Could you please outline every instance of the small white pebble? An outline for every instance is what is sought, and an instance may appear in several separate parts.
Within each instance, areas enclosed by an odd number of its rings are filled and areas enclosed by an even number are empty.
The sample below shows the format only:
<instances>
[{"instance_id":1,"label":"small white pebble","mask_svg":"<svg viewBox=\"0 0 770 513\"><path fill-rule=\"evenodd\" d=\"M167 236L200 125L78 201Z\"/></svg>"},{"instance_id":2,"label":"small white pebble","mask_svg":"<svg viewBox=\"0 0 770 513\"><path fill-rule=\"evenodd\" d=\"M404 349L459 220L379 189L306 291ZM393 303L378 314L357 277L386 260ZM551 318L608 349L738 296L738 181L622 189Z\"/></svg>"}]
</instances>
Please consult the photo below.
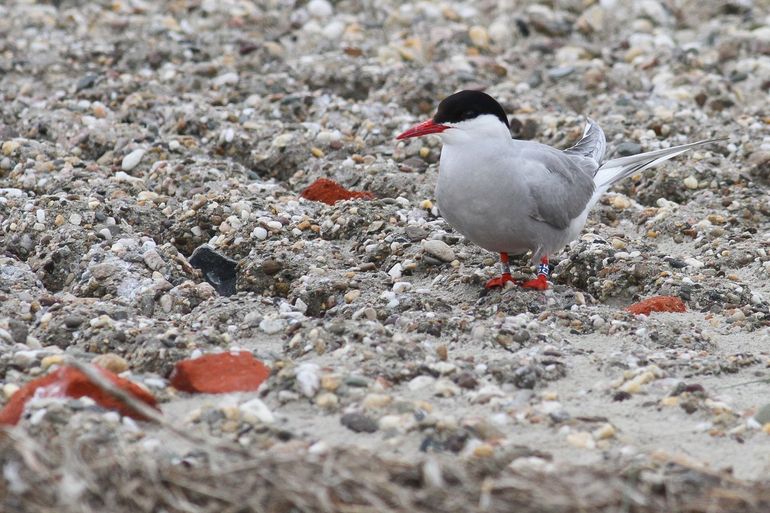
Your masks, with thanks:
<instances>
[{"instance_id":1,"label":"small white pebble","mask_svg":"<svg viewBox=\"0 0 770 513\"><path fill-rule=\"evenodd\" d=\"M392 288L393 292L398 293L402 293L407 291L411 289L412 288L412 284L408 282L406 282L400 281L402 282L398 282L394 283Z\"/></svg>"},{"instance_id":2,"label":"small white pebble","mask_svg":"<svg viewBox=\"0 0 770 513\"><path fill-rule=\"evenodd\" d=\"M700 268L704 267L704 263L694 258L691 257L684 260L684 261L687 265L692 267L695 268Z\"/></svg>"},{"instance_id":3,"label":"small white pebble","mask_svg":"<svg viewBox=\"0 0 770 513\"><path fill-rule=\"evenodd\" d=\"M326 0L311 0L307 5L307 10L310 15L316 18L327 18L333 14L333 8L331 4Z\"/></svg>"},{"instance_id":4,"label":"small white pebble","mask_svg":"<svg viewBox=\"0 0 770 513\"><path fill-rule=\"evenodd\" d=\"M137 149L128 154L124 157L122 161L121 168L125 171L129 171L135 168L139 164L145 153L145 150L141 149Z\"/></svg>"},{"instance_id":5,"label":"small white pebble","mask_svg":"<svg viewBox=\"0 0 770 513\"><path fill-rule=\"evenodd\" d=\"M268 233L266 229L261 227L257 227L253 230L252 235L255 237L260 240L263 240L267 238Z\"/></svg>"}]
</instances>

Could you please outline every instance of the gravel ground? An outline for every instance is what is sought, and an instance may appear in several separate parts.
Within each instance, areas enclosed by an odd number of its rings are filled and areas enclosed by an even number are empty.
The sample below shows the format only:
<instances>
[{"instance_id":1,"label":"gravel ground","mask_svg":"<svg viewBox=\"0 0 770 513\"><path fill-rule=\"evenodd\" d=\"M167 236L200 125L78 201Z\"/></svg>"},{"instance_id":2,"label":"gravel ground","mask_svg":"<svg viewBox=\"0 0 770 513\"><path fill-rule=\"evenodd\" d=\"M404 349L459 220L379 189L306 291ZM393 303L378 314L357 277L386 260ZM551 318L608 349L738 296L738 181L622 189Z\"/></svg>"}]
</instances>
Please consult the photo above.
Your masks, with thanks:
<instances>
[{"instance_id":1,"label":"gravel ground","mask_svg":"<svg viewBox=\"0 0 770 513\"><path fill-rule=\"evenodd\" d=\"M0 405L21 386L70 356L86 362L103 355L156 395L168 422L189 433L269 454L291 451L318 455L352 446L386 459L414 463L435 454L462 466L518 451L506 466L552 473L573 465L618 466L674 460L747 480L765 479L770 470L768 384L770 360L770 110L770 5L767 1L591 0L440 2L290 0L56 1L9 0L0 8ZM485 293L482 284L496 273L496 256L469 244L443 221L433 197L440 146L436 137L396 143L398 132L431 115L440 99L461 88L486 88L509 112L513 135L565 148L581 136L586 114L599 122L608 136L608 158L708 138L728 138L621 183L597 205L581 238L552 259L554 288L544 293L512 288ZM172 465L211 465L205 452L160 426L123 419L81 400L32 402L15 432L41 444L108 439ZM188 395L170 388L167 377L179 359L235 348L248 349L274 371L258 394ZM223 297L188 260L204 244L236 262L235 294ZM319 177L375 194L374 201L344 201L331 206L298 198L301 191ZM689 312L634 317L623 308L658 293L681 297ZM6 485L17 498L29 492L5 466ZM82 490L65 479L60 484L75 511ZM523 276L533 272L524 256L513 267Z\"/></svg>"}]
</instances>

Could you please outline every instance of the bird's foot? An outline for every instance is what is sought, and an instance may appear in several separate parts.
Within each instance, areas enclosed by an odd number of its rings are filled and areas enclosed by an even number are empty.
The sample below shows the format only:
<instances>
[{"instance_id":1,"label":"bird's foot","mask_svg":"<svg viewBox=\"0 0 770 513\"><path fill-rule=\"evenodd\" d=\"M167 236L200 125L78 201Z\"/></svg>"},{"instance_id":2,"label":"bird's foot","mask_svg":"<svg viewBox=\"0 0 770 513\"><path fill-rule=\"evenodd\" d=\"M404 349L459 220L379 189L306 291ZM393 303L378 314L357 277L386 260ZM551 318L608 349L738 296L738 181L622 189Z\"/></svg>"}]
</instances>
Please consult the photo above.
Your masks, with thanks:
<instances>
[{"instance_id":1,"label":"bird's foot","mask_svg":"<svg viewBox=\"0 0 770 513\"><path fill-rule=\"evenodd\" d=\"M504 287L506 283L511 283L516 284L516 281L512 277L510 273L503 273L501 276L491 279L485 284L485 288L488 289L500 287Z\"/></svg>"},{"instance_id":2,"label":"bird's foot","mask_svg":"<svg viewBox=\"0 0 770 513\"><path fill-rule=\"evenodd\" d=\"M548 287L548 282L546 276L540 273L535 279L527 281L521 284L521 287L524 288L538 290L546 290Z\"/></svg>"}]
</instances>

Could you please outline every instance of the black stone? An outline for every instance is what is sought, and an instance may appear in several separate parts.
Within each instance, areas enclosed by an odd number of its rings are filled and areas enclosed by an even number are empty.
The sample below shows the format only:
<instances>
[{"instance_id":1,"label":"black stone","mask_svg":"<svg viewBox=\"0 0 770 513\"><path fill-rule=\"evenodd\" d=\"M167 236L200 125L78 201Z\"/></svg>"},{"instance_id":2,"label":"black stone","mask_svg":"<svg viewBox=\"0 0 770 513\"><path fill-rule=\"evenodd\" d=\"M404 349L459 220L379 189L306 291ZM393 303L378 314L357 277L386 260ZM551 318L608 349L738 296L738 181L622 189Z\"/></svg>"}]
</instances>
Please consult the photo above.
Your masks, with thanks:
<instances>
[{"instance_id":1,"label":"black stone","mask_svg":"<svg viewBox=\"0 0 770 513\"><path fill-rule=\"evenodd\" d=\"M683 261L678 259L672 258L666 260L668 261L668 262L671 267L676 269L680 269L685 267L688 265Z\"/></svg>"},{"instance_id":2,"label":"black stone","mask_svg":"<svg viewBox=\"0 0 770 513\"><path fill-rule=\"evenodd\" d=\"M627 400L631 398L631 394L627 392L623 391L619 391L613 395L613 401L615 402L619 402Z\"/></svg>"},{"instance_id":3,"label":"black stone","mask_svg":"<svg viewBox=\"0 0 770 513\"><path fill-rule=\"evenodd\" d=\"M340 420L341 424L353 431L358 433L361 432L372 433L378 431L378 425L373 419L365 415L358 413L349 413L342 416Z\"/></svg>"},{"instance_id":4,"label":"black stone","mask_svg":"<svg viewBox=\"0 0 770 513\"><path fill-rule=\"evenodd\" d=\"M76 92L79 92L85 89L88 89L94 86L98 80L99 76L95 74L89 73L83 77L77 82L76 87Z\"/></svg>"},{"instance_id":5,"label":"black stone","mask_svg":"<svg viewBox=\"0 0 770 513\"><path fill-rule=\"evenodd\" d=\"M207 282L212 285L219 294L223 296L228 296L233 295L236 291L236 270L237 262L222 255L213 250L209 245L202 245L195 249L189 261L192 266L201 270Z\"/></svg>"}]
</instances>

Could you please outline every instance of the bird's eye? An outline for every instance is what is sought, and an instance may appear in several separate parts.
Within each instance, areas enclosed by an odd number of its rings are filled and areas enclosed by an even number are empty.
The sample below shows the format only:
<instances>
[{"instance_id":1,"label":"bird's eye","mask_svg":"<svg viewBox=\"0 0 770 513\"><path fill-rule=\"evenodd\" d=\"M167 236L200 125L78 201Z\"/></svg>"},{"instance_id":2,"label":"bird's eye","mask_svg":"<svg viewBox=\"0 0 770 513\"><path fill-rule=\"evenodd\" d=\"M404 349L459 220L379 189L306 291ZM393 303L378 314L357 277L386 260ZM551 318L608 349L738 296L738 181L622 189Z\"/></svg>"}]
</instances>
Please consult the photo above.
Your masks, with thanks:
<instances>
[{"instance_id":1,"label":"bird's eye","mask_svg":"<svg viewBox=\"0 0 770 513\"><path fill-rule=\"evenodd\" d=\"M468 110L463 113L462 118L463 120L471 119L477 116L477 112L474 110Z\"/></svg>"}]
</instances>

